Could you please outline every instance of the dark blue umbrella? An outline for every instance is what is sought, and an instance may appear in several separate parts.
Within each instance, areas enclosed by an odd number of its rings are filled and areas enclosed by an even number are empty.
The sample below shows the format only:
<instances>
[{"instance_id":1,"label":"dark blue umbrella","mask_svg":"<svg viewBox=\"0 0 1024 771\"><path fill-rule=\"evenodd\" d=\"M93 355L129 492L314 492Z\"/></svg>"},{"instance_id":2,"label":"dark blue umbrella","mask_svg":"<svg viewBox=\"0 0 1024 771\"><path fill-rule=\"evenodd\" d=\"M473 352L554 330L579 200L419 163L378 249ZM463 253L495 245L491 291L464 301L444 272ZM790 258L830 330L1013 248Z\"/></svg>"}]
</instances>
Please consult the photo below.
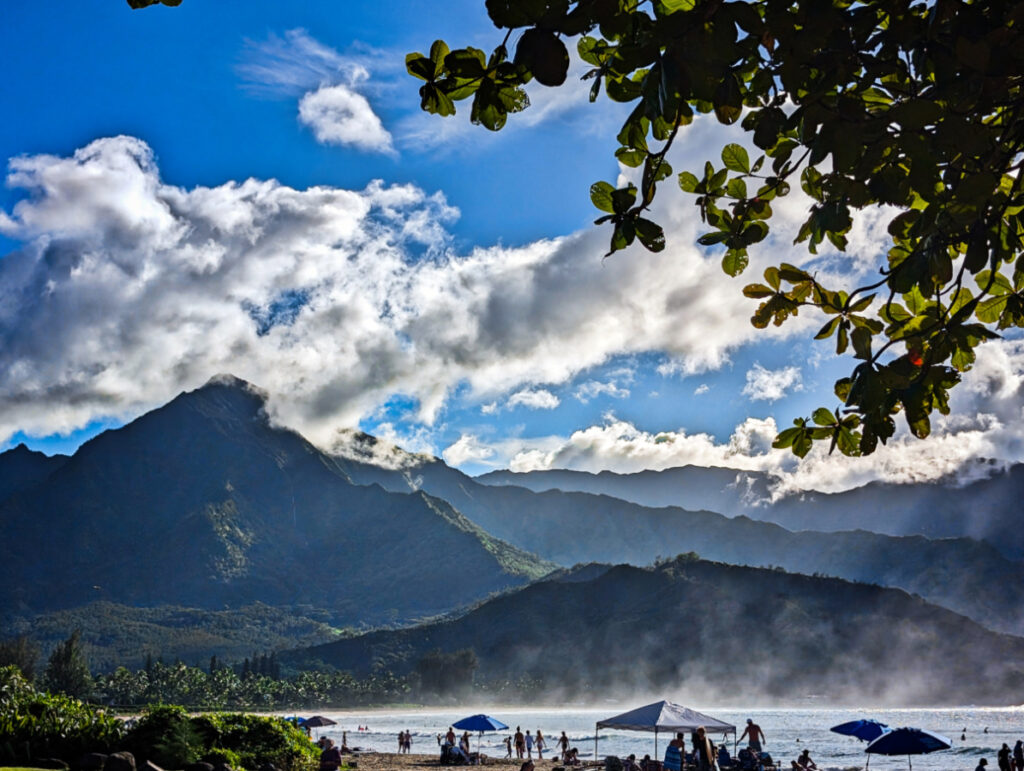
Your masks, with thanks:
<instances>
[{"instance_id":1,"label":"dark blue umbrella","mask_svg":"<svg viewBox=\"0 0 1024 771\"><path fill-rule=\"evenodd\" d=\"M462 730L476 731L479 732L501 730L507 730L508 726L492 717L482 714L478 714L460 720L454 723L452 727Z\"/></svg>"},{"instance_id":2,"label":"dark blue umbrella","mask_svg":"<svg viewBox=\"0 0 1024 771\"><path fill-rule=\"evenodd\" d=\"M952 745L948 738L927 730L907 727L901 727L882 734L865 748L865 752L870 753L888 755L907 755L909 764L911 755L920 754L925 754L944 749L949 749Z\"/></svg>"},{"instance_id":3,"label":"dark blue umbrella","mask_svg":"<svg viewBox=\"0 0 1024 771\"><path fill-rule=\"evenodd\" d=\"M508 730L508 726L492 717L482 714L478 714L460 720L453 723L453 727L461 730L470 731L477 731L481 738L484 731ZM480 740L478 737L478 756L479 758Z\"/></svg>"},{"instance_id":4,"label":"dark blue umbrella","mask_svg":"<svg viewBox=\"0 0 1024 771\"><path fill-rule=\"evenodd\" d=\"M833 732L844 735L852 736L863 741L872 742L884 733L890 730L888 725L875 720L867 719L862 719L845 723L835 726L830 729Z\"/></svg>"}]
</instances>

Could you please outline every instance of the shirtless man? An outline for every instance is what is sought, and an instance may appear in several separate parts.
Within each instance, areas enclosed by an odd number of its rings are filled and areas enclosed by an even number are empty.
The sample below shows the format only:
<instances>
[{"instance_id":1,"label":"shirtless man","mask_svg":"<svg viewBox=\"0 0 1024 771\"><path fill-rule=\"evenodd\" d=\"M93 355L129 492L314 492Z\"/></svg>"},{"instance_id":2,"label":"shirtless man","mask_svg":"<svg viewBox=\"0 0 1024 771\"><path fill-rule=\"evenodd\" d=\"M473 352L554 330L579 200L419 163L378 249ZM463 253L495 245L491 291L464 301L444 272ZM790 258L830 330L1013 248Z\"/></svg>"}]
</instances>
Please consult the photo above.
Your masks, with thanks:
<instances>
[{"instance_id":1,"label":"shirtless man","mask_svg":"<svg viewBox=\"0 0 1024 771\"><path fill-rule=\"evenodd\" d=\"M766 738L761 728L750 719L748 718L746 727L743 734L740 736L738 741L743 741L744 737L748 737L748 744L749 748L757 752L761 752L762 748L762 743L766 743Z\"/></svg>"},{"instance_id":2,"label":"shirtless man","mask_svg":"<svg viewBox=\"0 0 1024 771\"><path fill-rule=\"evenodd\" d=\"M791 764L793 771L817 771L817 767L813 760L810 757L808 749L804 749L798 759Z\"/></svg>"},{"instance_id":3,"label":"shirtless man","mask_svg":"<svg viewBox=\"0 0 1024 771\"><path fill-rule=\"evenodd\" d=\"M562 731L557 743L563 760L565 759L565 755L568 751L570 743L565 731Z\"/></svg>"}]
</instances>

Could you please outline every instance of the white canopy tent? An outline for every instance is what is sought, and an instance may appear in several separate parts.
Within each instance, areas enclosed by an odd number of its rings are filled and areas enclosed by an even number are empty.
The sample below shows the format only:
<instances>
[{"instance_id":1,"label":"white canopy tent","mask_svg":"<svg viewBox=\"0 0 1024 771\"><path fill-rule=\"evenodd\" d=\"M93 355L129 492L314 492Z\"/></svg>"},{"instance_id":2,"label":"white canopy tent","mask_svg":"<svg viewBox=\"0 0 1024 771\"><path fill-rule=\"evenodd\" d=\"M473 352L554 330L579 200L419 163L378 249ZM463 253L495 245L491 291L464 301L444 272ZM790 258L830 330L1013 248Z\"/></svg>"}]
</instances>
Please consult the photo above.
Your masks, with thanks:
<instances>
[{"instance_id":1,"label":"white canopy tent","mask_svg":"<svg viewBox=\"0 0 1024 771\"><path fill-rule=\"evenodd\" d=\"M684 733L695 731L699 727L703 726L708 734L731 733L736 737L736 727L725 722L678 704L666 700L662 700L598 722L595 731L595 759L597 759L598 736L600 728L615 728L625 730L653 732L655 736L655 759L658 759L657 739L659 732Z\"/></svg>"}]
</instances>

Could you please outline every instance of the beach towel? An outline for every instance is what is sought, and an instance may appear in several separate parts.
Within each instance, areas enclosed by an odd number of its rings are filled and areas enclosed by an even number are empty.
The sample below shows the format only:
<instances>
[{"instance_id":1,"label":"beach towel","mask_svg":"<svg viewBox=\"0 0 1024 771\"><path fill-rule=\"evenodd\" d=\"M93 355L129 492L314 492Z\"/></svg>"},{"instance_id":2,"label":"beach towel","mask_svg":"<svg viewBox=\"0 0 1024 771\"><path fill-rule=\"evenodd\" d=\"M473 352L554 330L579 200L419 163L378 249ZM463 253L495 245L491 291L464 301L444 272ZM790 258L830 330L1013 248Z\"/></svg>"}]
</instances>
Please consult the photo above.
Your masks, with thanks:
<instances>
[{"instance_id":1,"label":"beach towel","mask_svg":"<svg viewBox=\"0 0 1024 771\"><path fill-rule=\"evenodd\" d=\"M681 771L682 763L682 754L680 748L670 745L666 750L663 764L666 771Z\"/></svg>"}]
</instances>

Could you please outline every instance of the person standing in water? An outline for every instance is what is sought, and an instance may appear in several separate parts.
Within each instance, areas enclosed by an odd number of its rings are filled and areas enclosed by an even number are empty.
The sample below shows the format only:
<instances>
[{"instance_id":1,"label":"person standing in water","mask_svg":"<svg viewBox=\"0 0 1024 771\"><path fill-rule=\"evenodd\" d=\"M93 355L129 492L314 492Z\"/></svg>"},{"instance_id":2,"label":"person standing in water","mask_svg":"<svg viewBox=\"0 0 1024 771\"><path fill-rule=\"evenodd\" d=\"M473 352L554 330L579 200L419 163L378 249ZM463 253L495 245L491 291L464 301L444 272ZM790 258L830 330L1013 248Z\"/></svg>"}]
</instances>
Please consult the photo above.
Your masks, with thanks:
<instances>
[{"instance_id":1,"label":"person standing in water","mask_svg":"<svg viewBox=\"0 0 1024 771\"><path fill-rule=\"evenodd\" d=\"M537 729L535 743L538 754L538 759L543 761L543 752L546 747L544 738L540 729Z\"/></svg>"},{"instance_id":2,"label":"person standing in water","mask_svg":"<svg viewBox=\"0 0 1024 771\"><path fill-rule=\"evenodd\" d=\"M1000 771L1012 771L1011 766L1011 751L1007 743L1003 743L997 754L997 761Z\"/></svg>"},{"instance_id":3,"label":"person standing in water","mask_svg":"<svg viewBox=\"0 0 1024 771\"><path fill-rule=\"evenodd\" d=\"M525 739L520 727L517 726L514 738L514 743L517 759L523 759L525 752Z\"/></svg>"},{"instance_id":4,"label":"person standing in water","mask_svg":"<svg viewBox=\"0 0 1024 771\"><path fill-rule=\"evenodd\" d=\"M762 750L762 743L766 743L766 738L760 726L754 723L752 719L748 718L746 727L742 735L740 736L738 741L742 742L744 737L748 737L748 745L750 749L759 752Z\"/></svg>"},{"instance_id":5,"label":"person standing in water","mask_svg":"<svg viewBox=\"0 0 1024 771\"><path fill-rule=\"evenodd\" d=\"M565 731L562 731L557 743L563 761L565 760L565 756L569 749L569 743L570 743Z\"/></svg>"}]
</instances>

